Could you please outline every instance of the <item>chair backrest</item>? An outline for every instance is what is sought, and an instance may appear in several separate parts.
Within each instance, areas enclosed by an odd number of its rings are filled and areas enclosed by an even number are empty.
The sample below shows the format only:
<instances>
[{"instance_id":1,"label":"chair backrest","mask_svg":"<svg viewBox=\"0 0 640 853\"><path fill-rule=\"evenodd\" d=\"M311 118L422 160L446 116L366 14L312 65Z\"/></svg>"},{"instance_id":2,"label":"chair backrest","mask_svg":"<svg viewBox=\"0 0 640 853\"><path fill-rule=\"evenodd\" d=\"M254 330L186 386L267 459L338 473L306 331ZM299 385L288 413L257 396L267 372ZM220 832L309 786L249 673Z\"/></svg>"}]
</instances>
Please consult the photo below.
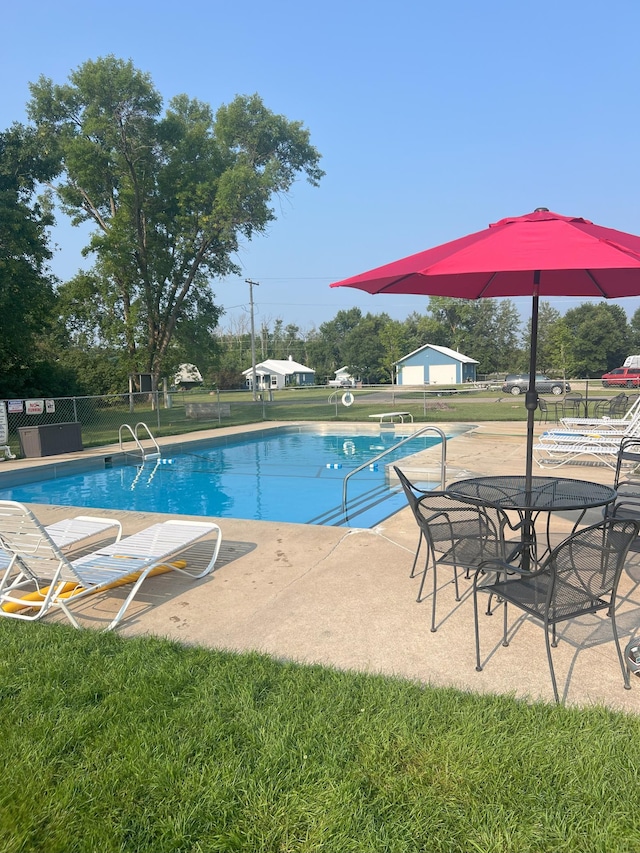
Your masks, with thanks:
<instances>
[{"instance_id":1,"label":"chair backrest","mask_svg":"<svg viewBox=\"0 0 640 853\"><path fill-rule=\"evenodd\" d=\"M68 562L50 537L45 529L27 507L17 502L4 500L0 500L0 545L10 555L16 555L23 567L29 575L45 580L56 575L62 567L69 567Z\"/></svg>"},{"instance_id":2,"label":"chair backrest","mask_svg":"<svg viewBox=\"0 0 640 853\"><path fill-rule=\"evenodd\" d=\"M556 617L568 616L573 612L602 606L603 596L610 600L614 597L628 551L640 528L639 521L622 518L607 518L597 524L580 530L566 539L551 552L544 564L544 569L549 571L552 579L548 591L547 603L553 610Z\"/></svg>"},{"instance_id":3,"label":"chair backrest","mask_svg":"<svg viewBox=\"0 0 640 853\"><path fill-rule=\"evenodd\" d=\"M415 486L397 466L393 466L404 492L408 502L417 520L419 519L418 503L421 496L425 494L424 490L422 490Z\"/></svg>"},{"instance_id":4,"label":"chair backrest","mask_svg":"<svg viewBox=\"0 0 640 853\"><path fill-rule=\"evenodd\" d=\"M445 492L434 490L421 490L411 483L399 468L394 467L416 520L430 546L434 546L437 542L452 541L461 537L469 539L474 538L479 540L478 555L482 554L484 543L491 542L496 543L503 554L504 536L504 529L508 522L506 514L497 507L490 505L479 505L459 499Z\"/></svg>"},{"instance_id":5,"label":"chair backrest","mask_svg":"<svg viewBox=\"0 0 640 853\"><path fill-rule=\"evenodd\" d=\"M640 447L640 437L630 437L622 439L618 453L613 486L616 490L622 482L629 477L640 481Z\"/></svg>"},{"instance_id":6,"label":"chair backrest","mask_svg":"<svg viewBox=\"0 0 640 853\"><path fill-rule=\"evenodd\" d=\"M608 417L620 417L625 415L627 411L628 397L623 392L611 399L608 409Z\"/></svg>"},{"instance_id":7,"label":"chair backrest","mask_svg":"<svg viewBox=\"0 0 640 853\"><path fill-rule=\"evenodd\" d=\"M621 442L618 453L613 485L617 492L614 504L609 510L609 514L618 517L640 519L640 438L625 438Z\"/></svg>"}]
</instances>

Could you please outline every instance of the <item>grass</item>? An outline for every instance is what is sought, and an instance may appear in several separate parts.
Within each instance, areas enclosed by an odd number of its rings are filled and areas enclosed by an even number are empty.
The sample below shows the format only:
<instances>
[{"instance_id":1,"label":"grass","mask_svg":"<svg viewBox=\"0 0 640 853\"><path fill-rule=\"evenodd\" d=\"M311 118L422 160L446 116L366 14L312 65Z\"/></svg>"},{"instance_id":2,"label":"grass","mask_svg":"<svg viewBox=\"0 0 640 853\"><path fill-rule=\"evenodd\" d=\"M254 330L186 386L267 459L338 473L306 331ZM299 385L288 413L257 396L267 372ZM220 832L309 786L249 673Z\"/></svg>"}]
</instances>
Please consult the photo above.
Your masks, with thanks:
<instances>
[{"instance_id":1,"label":"grass","mask_svg":"<svg viewBox=\"0 0 640 853\"><path fill-rule=\"evenodd\" d=\"M640 759L640 719L599 708L579 710L430 688L394 679L279 662L256 654L243 655L193 648L154 638L131 639L61 626L0 622L0 698L2 713L0 800L0 849L4 851L177 853L209 851L379 853L413 851L490 853L636 851L640 848L640 815L635 796Z\"/></svg>"}]
</instances>

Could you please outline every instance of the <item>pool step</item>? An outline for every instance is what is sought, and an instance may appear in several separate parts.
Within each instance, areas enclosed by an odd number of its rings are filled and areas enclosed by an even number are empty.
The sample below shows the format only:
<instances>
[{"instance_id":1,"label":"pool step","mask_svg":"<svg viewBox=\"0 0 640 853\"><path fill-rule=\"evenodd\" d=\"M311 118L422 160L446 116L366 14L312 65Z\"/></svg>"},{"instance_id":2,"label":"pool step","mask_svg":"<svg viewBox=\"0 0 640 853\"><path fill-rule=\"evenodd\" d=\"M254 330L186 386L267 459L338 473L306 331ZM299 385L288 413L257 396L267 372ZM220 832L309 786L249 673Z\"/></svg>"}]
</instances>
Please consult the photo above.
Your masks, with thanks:
<instances>
[{"instance_id":1,"label":"pool step","mask_svg":"<svg viewBox=\"0 0 640 853\"><path fill-rule=\"evenodd\" d=\"M355 496L348 501L346 517L342 505L336 506L322 514L311 519L306 523L333 526L352 526L367 527L374 526L401 509L406 505L406 499L400 488L390 491L385 483L375 488Z\"/></svg>"}]
</instances>

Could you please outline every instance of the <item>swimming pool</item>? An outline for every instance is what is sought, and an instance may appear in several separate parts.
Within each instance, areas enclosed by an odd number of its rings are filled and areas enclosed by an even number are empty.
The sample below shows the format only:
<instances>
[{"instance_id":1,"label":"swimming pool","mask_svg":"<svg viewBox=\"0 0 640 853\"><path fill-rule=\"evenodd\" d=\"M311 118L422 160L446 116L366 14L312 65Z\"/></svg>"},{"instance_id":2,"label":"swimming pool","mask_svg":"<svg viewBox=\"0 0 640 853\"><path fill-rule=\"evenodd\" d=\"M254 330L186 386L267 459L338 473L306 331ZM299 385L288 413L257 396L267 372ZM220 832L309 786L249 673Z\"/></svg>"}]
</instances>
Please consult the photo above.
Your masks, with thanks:
<instances>
[{"instance_id":1,"label":"swimming pool","mask_svg":"<svg viewBox=\"0 0 640 853\"><path fill-rule=\"evenodd\" d=\"M394 431L367 432L365 427L360 432L316 430L298 427L281 427L260 433L242 434L191 446L179 454L165 448L162 459L115 464L105 460L105 467L1 489L0 498L26 502L86 507L327 525L372 527L407 504L404 496L396 486L388 487L384 466L440 442L432 435L417 437L350 479L348 523L341 512L344 475L403 438Z\"/></svg>"}]
</instances>

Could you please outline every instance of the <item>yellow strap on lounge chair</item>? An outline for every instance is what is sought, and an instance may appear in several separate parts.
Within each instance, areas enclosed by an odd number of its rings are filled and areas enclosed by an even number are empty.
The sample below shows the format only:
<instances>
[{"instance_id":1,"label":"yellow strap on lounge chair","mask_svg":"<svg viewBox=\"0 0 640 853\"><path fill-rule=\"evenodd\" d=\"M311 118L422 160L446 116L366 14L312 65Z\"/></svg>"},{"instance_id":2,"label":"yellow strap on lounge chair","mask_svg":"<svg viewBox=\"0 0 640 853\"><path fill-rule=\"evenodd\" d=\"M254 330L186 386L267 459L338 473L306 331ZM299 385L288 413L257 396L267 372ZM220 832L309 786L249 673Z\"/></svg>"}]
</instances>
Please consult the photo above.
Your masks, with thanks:
<instances>
[{"instance_id":1,"label":"yellow strap on lounge chair","mask_svg":"<svg viewBox=\"0 0 640 853\"><path fill-rule=\"evenodd\" d=\"M43 601L49 591L49 586L41 590L28 593L20 598L26 604L19 604L15 602L7 602L2 605L2 611L11 613L34 607ZM57 593L56 598L68 599L86 590L74 582L67 582L62 585L62 589ZM187 564L185 560L176 560L169 564L157 566L149 572L149 577L155 575L171 571L175 568L184 569ZM141 571L134 572L100 588L101 591L134 582L139 578ZM29 602L35 602L31 606Z\"/></svg>"}]
</instances>

